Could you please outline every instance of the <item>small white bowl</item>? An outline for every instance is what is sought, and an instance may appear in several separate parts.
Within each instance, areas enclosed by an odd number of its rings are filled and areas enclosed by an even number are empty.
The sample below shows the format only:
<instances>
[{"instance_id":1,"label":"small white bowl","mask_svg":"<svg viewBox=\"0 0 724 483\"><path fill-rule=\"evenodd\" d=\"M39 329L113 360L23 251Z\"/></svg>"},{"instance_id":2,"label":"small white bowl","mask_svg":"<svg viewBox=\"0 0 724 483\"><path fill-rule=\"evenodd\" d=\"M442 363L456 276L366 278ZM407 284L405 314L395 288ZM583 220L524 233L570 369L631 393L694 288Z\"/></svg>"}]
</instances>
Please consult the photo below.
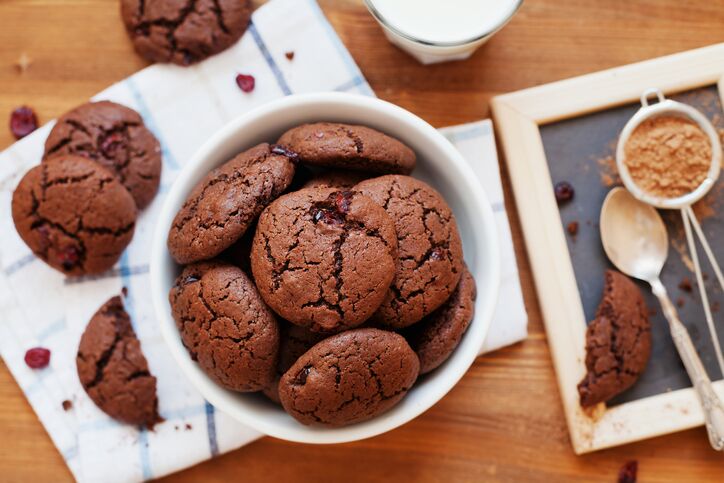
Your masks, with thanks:
<instances>
[{"instance_id":1,"label":"small white bowl","mask_svg":"<svg viewBox=\"0 0 724 483\"><path fill-rule=\"evenodd\" d=\"M170 350L183 371L193 384L212 405L241 422L267 435L286 440L309 443L342 443L371 437L398 427L419 415L441 399L461 378L473 362L484 341L497 301L500 273L496 226L491 206L473 172L459 153L440 133L422 119L395 105L373 98L340 93L321 93L290 96L264 105L232 121L205 143L183 169L165 199L154 236L150 270L152 294L161 332ZM168 293L181 269L168 254L166 242L172 220L194 186L203 176L238 153L261 142L273 142L287 129L299 124L325 120L367 125L398 138L415 150L419 163L413 175L430 183L444 196L456 216L463 242L465 259L477 282L478 293L474 319L457 349L441 367L420 379L401 402L389 411L371 420L341 428L304 426L259 394L246 394L229 391L217 385L192 361L183 345L169 308Z\"/></svg>"}]
</instances>

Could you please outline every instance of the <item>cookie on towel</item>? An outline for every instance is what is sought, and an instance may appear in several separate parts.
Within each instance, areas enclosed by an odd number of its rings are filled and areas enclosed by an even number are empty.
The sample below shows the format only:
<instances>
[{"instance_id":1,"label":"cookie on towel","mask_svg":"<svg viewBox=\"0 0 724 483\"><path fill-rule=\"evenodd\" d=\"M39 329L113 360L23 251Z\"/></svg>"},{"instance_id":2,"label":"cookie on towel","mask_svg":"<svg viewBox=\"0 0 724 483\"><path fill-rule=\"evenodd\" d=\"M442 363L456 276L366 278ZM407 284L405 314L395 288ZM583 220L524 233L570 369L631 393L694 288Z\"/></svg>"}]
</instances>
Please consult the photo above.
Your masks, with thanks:
<instances>
[{"instance_id":1,"label":"cookie on towel","mask_svg":"<svg viewBox=\"0 0 724 483\"><path fill-rule=\"evenodd\" d=\"M111 172L92 160L76 155L57 155L36 166L27 172L14 191L12 201L12 216L18 233L34 254L54 268L68 275L96 274L112 268L132 239L135 227L137 208L132 197Z\"/></svg>"}]
</instances>

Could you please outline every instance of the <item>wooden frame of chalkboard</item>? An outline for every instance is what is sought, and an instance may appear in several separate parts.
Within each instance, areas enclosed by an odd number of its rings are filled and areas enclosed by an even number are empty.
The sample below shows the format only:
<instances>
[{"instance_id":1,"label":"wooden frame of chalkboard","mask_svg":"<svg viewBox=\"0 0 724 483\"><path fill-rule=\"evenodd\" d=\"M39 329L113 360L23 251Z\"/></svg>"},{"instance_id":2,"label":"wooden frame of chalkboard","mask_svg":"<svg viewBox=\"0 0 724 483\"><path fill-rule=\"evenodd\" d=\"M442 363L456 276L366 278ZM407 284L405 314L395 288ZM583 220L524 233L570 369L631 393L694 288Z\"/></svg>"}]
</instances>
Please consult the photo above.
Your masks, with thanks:
<instances>
[{"instance_id":1,"label":"wooden frame of chalkboard","mask_svg":"<svg viewBox=\"0 0 724 483\"><path fill-rule=\"evenodd\" d=\"M666 94L675 93L718 84L719 95L724 100L724 43L716 45L608 70L495 97L491 104L496 129L506 159L536 286L574 451L580 454L703 425L703 415L693 389L689 388L666 392L607 408L602 404L592 413L581 408L576 386L585 374L585 342L586 320L568 248L564 229L556 202L540 129L545 124L572 119L637 101L645 90L656 86ZM715 382L715 390L724 398L724 380Z\"/></svg>"}]
</instances>

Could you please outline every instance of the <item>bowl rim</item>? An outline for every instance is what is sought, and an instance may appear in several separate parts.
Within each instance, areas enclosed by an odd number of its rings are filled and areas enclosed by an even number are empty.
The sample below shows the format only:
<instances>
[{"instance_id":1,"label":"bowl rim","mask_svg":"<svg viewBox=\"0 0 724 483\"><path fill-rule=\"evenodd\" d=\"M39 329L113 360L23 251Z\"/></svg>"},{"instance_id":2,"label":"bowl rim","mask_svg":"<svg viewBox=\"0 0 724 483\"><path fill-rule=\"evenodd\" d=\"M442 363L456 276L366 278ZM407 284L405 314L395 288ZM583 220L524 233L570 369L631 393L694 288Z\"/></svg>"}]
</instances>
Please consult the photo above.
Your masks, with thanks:
<instances>
[{"instance_id":1,"label":"bowl rim","mask_svg":"<svg viewBox=\"0 0 724 483\"><path fill-rule=\"evenodd\" d=\"M152 238L150 270L151 294L160 330L166 346L186 377L208 402L237 421L264 434L293 442L328 444L356 441L372 437L394 429L417 417L442 399L458 382L473 363L487 335L498 300L500 281L500 261L497 228L492 206L472 169L453 145L436 129L413 113L391 103L372 97L336 92L297 94L270 101L228 122L203 144L181 170L171 186L163 202ZM376 111L384 116L408 124L444 152L448 160L459 173L458 180L465 184L465 194L472 197L479 223L487 229L481 232L487 253L486 277L488 288L483 306L477 299L475 316L457 350L464 345L468 348L464 356L449 359L439 370L445 371L444 381L436 384L428 397L403 412L390 411L367 421L339 428L305 426L299 423L293 428L286 428L253 415L248 409L228 402L222 394L226 391L211 380L191 359L182 344L168 305L168 296L164 287L164 265L169 258L166 241L169 228L180 204L200 178L196 168L214 155L216 150L233 139L245 127L266 116L282 113L289 108L312 107L322 105L338 105ZM474 344L471 339L480 339L479 344Z\"/></svg>"}]
</instances>

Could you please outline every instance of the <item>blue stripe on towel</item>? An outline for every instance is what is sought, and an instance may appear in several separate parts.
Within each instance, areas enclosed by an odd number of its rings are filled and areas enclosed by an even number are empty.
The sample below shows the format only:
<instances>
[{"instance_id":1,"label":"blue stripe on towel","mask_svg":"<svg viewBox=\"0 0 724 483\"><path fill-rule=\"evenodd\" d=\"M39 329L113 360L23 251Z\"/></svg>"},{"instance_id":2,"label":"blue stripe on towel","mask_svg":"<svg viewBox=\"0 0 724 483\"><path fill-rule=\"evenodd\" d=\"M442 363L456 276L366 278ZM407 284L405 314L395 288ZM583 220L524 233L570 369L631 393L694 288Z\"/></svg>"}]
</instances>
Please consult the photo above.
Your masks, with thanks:
<instances>
[{"instance_id":1,"label":"blue stripe on towel","mask_svg":"<svg viewBox=\"0 0 724 483\"><path fill-rule=\"evenodd\" d=\"M150 462L149 451L148 446L149 446L147 429L142 428L139 433L139 443L141 466L143 478L145 481L153 479L153 474L150 466Z\"/></svg>"},{"instance_id":2,"label":"blue stripe on towel","mask_svg":"<svg viewBox=\"0 0 724 483\"><path fill-rule=\"evenodd\" d=\"M323 27L329 39L334 46L346 67L349 74L352 79L357 77L364 78L359 68L344 45L319 6L316 0L307 0L310 8L317 18L319 22ZM366 81L358 85L360 93L371 96L375 95L369 86Z\"/></svg>"},{"instance_id":3,"label":"blue stripe on towel","mask_svg":"<svg viewBox=\"0 0 724 483\"><path fill-rule=\"evenodd\" d=\"M250 22L248 29L252 36L269 67L274 75L279 86L284 95L290 95L292 92L278 65L277 65L272 56L254 23Z\"/></svg>"},{"instance_id":4,"label":"blue stripe on towel","mask_svg":"<svg viewBox=\"0 0 724 483\"><path fill-rule=\"evenodd\" d=\"M3 271L6 276L11 276L25 266L33 262L36 258L33 253L29 253L7 266Z\"/></svg>"},{"instance_id":5,"label":"blue stripe on towel","mask_svg":"<svg viewBox=\"0 0 724 483\"><path fill-rule=\"evenodd\" d=\"M124 81L132 95L137 105L139 111L145 123L154 134L160 143L163 159L171 169L176 170L180 168L180 166L174 157L166 142L162 137L159 129L155 122L154 118L132 76Z\"/></svg>"},{"instance_id":6,"label":"blue stripe on towel","mask_svg":"<svg viewBox=\"0 0 724 483\"><path fill-rule=\"evenodd\" d=\"M209 448L211 456L214 457L219 454L219 450L217 440L217 436L215 420L215 409L210 403L206 402L205 405L207 421L207 427L209 444Z\"/></svg>"}]
</instances>

